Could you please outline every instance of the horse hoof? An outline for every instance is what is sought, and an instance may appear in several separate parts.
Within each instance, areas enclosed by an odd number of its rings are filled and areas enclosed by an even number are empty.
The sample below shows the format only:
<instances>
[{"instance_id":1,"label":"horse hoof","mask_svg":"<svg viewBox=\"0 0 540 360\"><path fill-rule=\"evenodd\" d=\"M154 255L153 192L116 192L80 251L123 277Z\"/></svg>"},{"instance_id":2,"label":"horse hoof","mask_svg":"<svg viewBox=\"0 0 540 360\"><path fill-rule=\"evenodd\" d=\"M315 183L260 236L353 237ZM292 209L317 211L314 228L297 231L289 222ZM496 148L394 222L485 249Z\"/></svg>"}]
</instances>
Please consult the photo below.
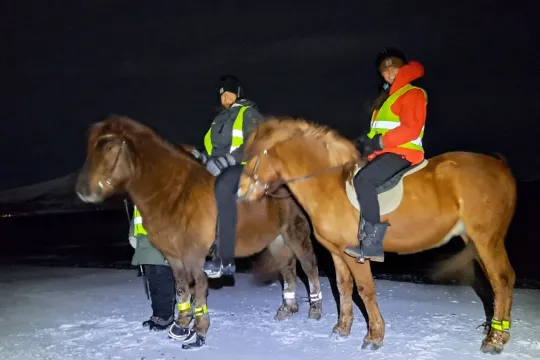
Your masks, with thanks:
<instances>
[{"instance_id":1,"label":"horse hoof","mask_svg":"<svg viewBox=\"0 0 540 360\"><path fill-rule=\"evenodd\" d=\"M274 319L277 321L283 321L288 319L293 315L291 312L285 311L278 311L275 316Z\"/></svg>"},{"instance_id":2,"label":"horse hoof","mask_svg":"<svg viewBox=\"0 0 540 360\"><path fill-rule=\"evenodd\" d=\"M382 344L379 344L373 341L364 340L363 344L362 345L362 349L373 350L378 350L380 347L381 349Z\"/></svg>"},{"instance_id":3,"label":"horse hoof","mask_svg":"<svg viewBox=\"0 0 540 360\"><path fill-rule=\"evenodd\" d=\"M292 315L298 311L298 307L287 304L282 304L278 310L274 318L275 320L280 321L286 320L290 318Z\"/></svg>"},{"instance_id":4,"label":"horse hoof","mask_svg":"<svg viewBox=\"0 0 540 360\"><path fill-rule=\"evenodd\" d=\"M168 331L168 335L171 339L176 340L183 340L187 337L190 332L190 329L179 326L175 321L170 327Z\"/></svg>"},{"instance_id":5,"label":"horse hoof","mask_svg":"<svg viewBox=\"0 0 540 360\"><path fill-rule=\"evenodd\" d=\"M502 353L503 349L490 344L485 344L484 342L481 347L481 351L484 353L495 355Z\"/></svg>"},{"instance_id":6,"label":"horse hoof","mask_svg":"<svg viewBox=\"0 0 540 360\"><path fill-rule=\"evenodd\" d=\"M334 328L333 331L330 336L331 340L338 342L346 341L349 338L350 334L345 334L341 332L336 328Z\"/></svg>"},{"instance_id":7,"label":"horse hoof","mask_svg":"<svg viewBox=\"0 0 540 360\"><path fill-rule=\"evenodd\" d=\"M195 339L196 340L190 343L186 343L182 344L182 349L185 350L198 350L204 347L205 343L205 338L197 334Z\"/></svg>"},{"instance_id":8,"label":"horse hoof","mask_svg":"<svg viewBox=\"0 0 540 360\"><path fill-rule=\"evenodd\" d=\"M198 334L195 330L191 329L190 328L188 336L183 340L183 342L182 349L187 350L197 350L201 348L205 345L205 337L202 336Z\"/></svg>"},{"instance_id":9,"label":"horse hoof","mask_svg":"<svg viewBox=\"0 0 540 360\"><path fill-rule=\"evenodd\" d=\"M311 311L310 309L308 317L309 320L319 320L323 317L322 316L321 312L317 311Z\"/></svg>"},{"instance_id":10,"label":"horse hoof","mask_svg":"<svg viewBox=\"0 0 540 360\"><path fill-rule=\"evenodd\" d=\"M318 302L313 302L310 307L309 312L308 319L311 320L320 320L322 317L322 301L316 301Z\"/></svg>"}]
</instances>

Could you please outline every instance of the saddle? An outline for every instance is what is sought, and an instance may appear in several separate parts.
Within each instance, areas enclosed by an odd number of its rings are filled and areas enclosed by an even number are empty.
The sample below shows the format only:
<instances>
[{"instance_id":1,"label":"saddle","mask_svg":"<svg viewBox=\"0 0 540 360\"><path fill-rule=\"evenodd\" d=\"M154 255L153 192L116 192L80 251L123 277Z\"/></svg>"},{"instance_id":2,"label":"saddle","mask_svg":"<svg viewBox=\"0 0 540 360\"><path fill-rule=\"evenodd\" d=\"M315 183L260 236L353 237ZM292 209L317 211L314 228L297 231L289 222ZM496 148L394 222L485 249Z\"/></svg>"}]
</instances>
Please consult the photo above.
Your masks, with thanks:
<instances>
[{"instance_id":1,"label":"saddle","mask_svg":"<svg viewBox=\"0 0 540 360\"><path fill-rule=\"evenodd\" d=\"M397 209L403 198L403 178L419 171L427 166L429 160L425 159L420 163L405 169L399 172L376 189L380 208L380 214L381 216L389 213ZM346 181L346 192L350 202L357 210L360 210L360 206L357 197L352 180L356 174L360 171L361 167L357 165L354 172L354 176L348 181Z\"/></svg>"}]
</instances>

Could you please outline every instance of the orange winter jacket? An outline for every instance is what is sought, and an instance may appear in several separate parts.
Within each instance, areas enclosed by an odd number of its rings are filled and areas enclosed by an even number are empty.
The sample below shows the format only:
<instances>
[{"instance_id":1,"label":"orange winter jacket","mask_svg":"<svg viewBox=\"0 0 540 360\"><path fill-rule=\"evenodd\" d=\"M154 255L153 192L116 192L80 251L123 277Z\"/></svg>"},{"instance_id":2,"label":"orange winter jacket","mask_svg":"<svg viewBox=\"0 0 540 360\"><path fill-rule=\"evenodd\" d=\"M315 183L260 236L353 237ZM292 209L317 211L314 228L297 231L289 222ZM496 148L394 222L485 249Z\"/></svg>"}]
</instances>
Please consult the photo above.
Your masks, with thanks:
<instances>
[{"instance_id":1,"label":"orange winter jacket","mask_svg":"<svg viewBox=\"0 0 540 360\"><path fill-rule=\"evenodd\" d=\"M400 125L390 130L380 137L383 145L383 150L376 151L369 156L367 160L371 160L380 154L389 152L401 155L414 165L420 163L424 158L424 152L417 150L397 147L415 139L419 136L425 124L426 116L427 99L422 90L417 87L407 91L396 99L390 108L393 113L399 116ZM390 89L389 95L391 95L414 80L421 78L424 74L424 68L422 64L416 61L411 61L401 68ZM373 120L377 116L378 110L373 113Z\"/></svg>"}]
</instances>

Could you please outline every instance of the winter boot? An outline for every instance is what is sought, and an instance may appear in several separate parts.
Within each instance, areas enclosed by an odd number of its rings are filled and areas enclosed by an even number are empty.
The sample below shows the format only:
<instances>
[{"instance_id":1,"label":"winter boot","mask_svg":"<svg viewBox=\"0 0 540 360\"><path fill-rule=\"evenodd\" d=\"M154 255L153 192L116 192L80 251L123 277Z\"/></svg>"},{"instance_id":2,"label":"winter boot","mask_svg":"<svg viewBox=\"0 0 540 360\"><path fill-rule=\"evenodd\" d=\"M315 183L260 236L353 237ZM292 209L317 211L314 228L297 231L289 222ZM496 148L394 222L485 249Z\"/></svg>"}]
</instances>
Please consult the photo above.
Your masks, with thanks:
<instances>
[{"instance_id":1,"label":"winter boot","mask_svg":"<svg viewBox=\"0 0 540 360\"><path fill-rule=\"evenodd\" d=\"M149 329L150 330L155 331L159 331L166 330L174 321L174 315L171 315L168 319L164 319L160 317L155 316L151 316L149 320L147 320L142 323L143 327L148 327Z\"/></svg>"},{"instance_id":2,"label":"winter boot","mask_svg":"<svg viewBox=\"0 0 540 360\"><path fill-rule=\"evenodd\" d=\"M358 262L363 263L367 259L378 262L384 262L383 240L387 229L387 227L391 225L387 223L380 223L372 224L362 219L358 237L359 239L359 245L355 247L345 247L345 253L350 256L356 258Z\"/></svg>"}]
</instances>

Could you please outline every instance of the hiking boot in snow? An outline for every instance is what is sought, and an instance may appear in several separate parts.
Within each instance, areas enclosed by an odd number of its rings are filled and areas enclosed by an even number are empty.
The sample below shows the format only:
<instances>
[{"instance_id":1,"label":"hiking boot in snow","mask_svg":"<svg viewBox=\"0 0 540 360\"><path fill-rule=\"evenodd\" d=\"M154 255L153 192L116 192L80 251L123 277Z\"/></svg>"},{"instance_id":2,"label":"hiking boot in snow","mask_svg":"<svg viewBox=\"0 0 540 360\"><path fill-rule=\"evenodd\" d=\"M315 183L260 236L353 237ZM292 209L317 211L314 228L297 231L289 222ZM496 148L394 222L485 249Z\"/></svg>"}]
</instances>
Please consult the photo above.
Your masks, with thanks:
<instances>
[{"instance_id":1,"label":"hiking boot in snow","mask_svg":"<svg viewBox=\"0 0 540 360\"><path fill-rule=\"evenodd\" d=\"M154 316L150 316L152 317L148 320L147 320L142 323L143 327L148 327L149 329L150 330L155 331L159 331L166 330L174 321L174 315L171 315L168 319L164 319L160 317Z\"/></svg>"}]
</instances>

